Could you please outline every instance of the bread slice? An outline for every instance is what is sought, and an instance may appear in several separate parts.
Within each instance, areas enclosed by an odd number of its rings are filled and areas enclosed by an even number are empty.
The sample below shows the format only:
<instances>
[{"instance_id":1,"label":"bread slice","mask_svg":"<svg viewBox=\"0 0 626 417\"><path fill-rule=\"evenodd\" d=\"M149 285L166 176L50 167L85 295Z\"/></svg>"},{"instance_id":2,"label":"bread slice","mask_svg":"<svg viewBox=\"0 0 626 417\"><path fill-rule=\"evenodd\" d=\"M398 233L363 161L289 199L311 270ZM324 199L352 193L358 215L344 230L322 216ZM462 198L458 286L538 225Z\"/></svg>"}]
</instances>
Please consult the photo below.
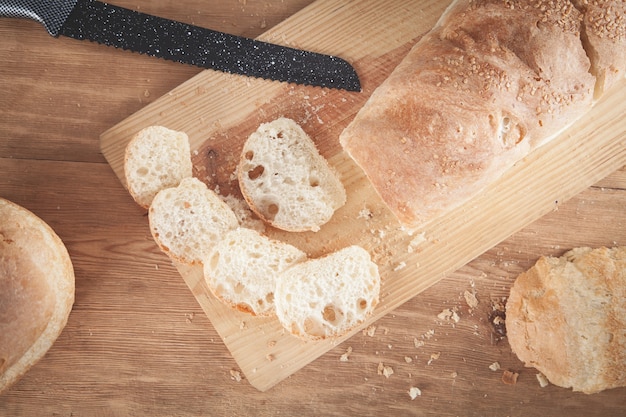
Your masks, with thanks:
<instances>
[{"instance_id":1,"label":"bread slice","mask_svg":"<svg viewBox=\"0 0 626 417\"><path fill-rule=\"evenodd\" d=\"M192 165L190 153L190 147L187 135L183 132L176 131L160 126L150 126L139 131L128 144L125 151L124 170L128 191L137 203L144 208L148 208L157 192L163 189L177 186L183 178L192 177Z\"/></svg>"},{"instance_id":2,"label":"bread slice","mask_svg":"<svg viewBox=\"0 0 626 417\"><path fill-rule=\"evenodd\" d=\"M46 354L65 327L74 302L75 290L75 280L73 266L66 248L60 238L44 221L28 210L7 200L0 198L0 393L15 382Z\"/></svg>"},{"instance_id":3,"label":"bread slice","mask_svg":"<svg viewBox=\"0 0 626 417\"><path fill-rule=\"evenodd\" d=\"M185 264L199 264L228 231L235 229L239 226L237 218L229 206L214 192L208 189L205 183L193 177L183 179L177 187L167 188L157 193L148 211L150 229L153 237L161 249L175 261Z\"/></svg>"},{"instance_id":4,"label":"bread slice","mask_svg":"<svg viewBox=\"0 0 626 417\"><path fill-rule=\"evenodd\" d=\"M587 393L594 393L607 389L626 385L626 247L611 248L577 248L565 253L561 258L543 257L529 270L519 275L511 289L506 306L506 326L508 339L513 351L526 366L534 367L543 373L552 384Z\"/></svg>"},{"instance_id":5,"label":"bread slice","mask_svg":"<svg viewBox=\"0 0 626 417\"><path fill-rule=\"evenodd\" d=\"M359 246L350 246L321 258L308 260L294 265L283 272L278 278L275 296L276 314L281 324L292 334L304 339L320 339L342 335L362 322L372 313L379 300L380 278L377 265L372 261L368 252Z\"/></svg>"},{"instance_id":6,"label":"bread slice","mask_svg":"<svg viewBox=\"0 0 626 417\"><path fill-rule=\"evenodd\" d=\"M290 266L306 259L306 254L294 246L268 238L251 229L241 227L227 233L219 243L213 249L204 262L204 274L208 287L215 296L226 304L238 310L259 316L266 316L274 314L274 294L278 275Z\"/></svg>"},{"instance_id":7,"label":"bread slice","mask_svg":"<svg viewBox=\"0 0 626 417\"><path fill-rule=\"evenodd\" d=\"M277 228L293 232L316 231L331 218L336 210L346 203L345 189L324 158L319 153L312 140L296 122L287 118L280 118L269 123L262 124L248 139L244 146L238 168L238 179L243 196L255 213L262 219Z\"/></svg>"},{"instance_id":8,"label":"bread slice","mask_svg":"<svg viewBox=\"0 0 626 417\"><path fill-rule=\"evenodd\" d=\"M568 0L551 0L508 2L497 0L455 0L430 32L421 38L385 81L378 87L340 137L341 145L363 170L376 190L401 223L411 228L417 228L461 205L498 179L512 166L574 122L592 107L595 78L589 73L590 63L580 40L581 15Z\"/></svg>"}]
</instances>

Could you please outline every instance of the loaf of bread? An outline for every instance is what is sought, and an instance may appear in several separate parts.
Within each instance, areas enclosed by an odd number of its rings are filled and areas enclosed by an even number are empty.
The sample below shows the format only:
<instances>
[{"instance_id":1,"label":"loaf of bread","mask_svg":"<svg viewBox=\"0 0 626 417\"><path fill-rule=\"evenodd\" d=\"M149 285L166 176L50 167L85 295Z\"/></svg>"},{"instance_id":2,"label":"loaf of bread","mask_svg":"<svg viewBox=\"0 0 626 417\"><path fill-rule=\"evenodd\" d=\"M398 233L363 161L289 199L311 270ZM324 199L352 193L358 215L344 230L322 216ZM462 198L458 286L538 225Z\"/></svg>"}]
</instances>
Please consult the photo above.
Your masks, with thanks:
<instances>
[{"instance_id":1,"label":"loaf of bread","mask_svg":"<svg viewBox=\"0 0 626 417\"><path fill-rule=\"evenodd\" d=\"M183 178L192 177L192 165L190 153L190 146L187 135L183 132L176 131L160 126L150 126L138 132L127 145L125 150L124 169L128 191L137 203L144 208L148 208L154 197L161 189L177 186Z\"/></svg>"},{"instance_id":2,"label":"loaf of bread","mask_svg":"<svg viewBox=\"0 0 626 417\"><path fill-rule=\"evenodd\" d=\"M289 244L271 239L251 229L240 227L225 234L221 241L217 243L203 263L205 279L210 290L216 297L226 304L238 310L259 316L266 316L274 314L274 296L278 276L290 266L306 259L306 254L297 248Z\"/></svg>"},{"instance_id":3,"label":"loaf of bread","mask_svg":"<svg viewBox=\"0 0 626 417\"><path fill-rule=\"evenodd\" d=\"M555 385L587 393L593 393L612 388L626 386L626 247L609 248L578 248L565 253L561 258L541 257L534 266L519 276L512 287L506 306L506 327L508 340L513 351L525 365L539 370Z\"/></svg>"},{"instance_id":4,"label":"loaf of bread","mask_svg":"<svg viewBox=\"0 0 626 417\"><path fill-rule=\"evenodd\" d=\"M244 145L238 169L238 177L241 191L250 208L261 218L273 226L290 232L316 231L331 218L336 210L346 203L346 194L342 184L310 138L296 122L287 118L280 118L262 125L252 133Z\"/></svg>"},{"instance_id":5,"label":"loaf of bread","mask_svg":"<svg viewBox=\"0 0 626 417\"><path fill-rule=\"evenodd\" d=\"M239 226L238 220L231 208L214 192L208 189L205 183L193 177L183 179L177 187L166 188L158 192L148 210L149 224L152 236L161 249L174 261L185 264L200 264L217 243L222 239L227 232Z\"/></svg>"},{"instance_id":6,"label":"loaf of bread","mask_svg":"<svg viewBox=\"0 0 626 417\"><path fill-rule=\"evenodd\" d=\"M380 279L377 265L372 261L368 252L359 246L350 246L320 258L307 260L296 264L287 269L278 277L274 302L277 316L282 326L292 334L306 340L322 339L342 335L362 322L370 315L379 301Z\"/></svg>"},{"instance_id":7,"label":"loaf of bread","mask_svg":"<svg viewBox=\"0 0 626 417\"><path fill-rule=\"evenodd\" d=\"M590 73L591 64L581 40L583 14L568 0L455 0L441 17L435 27L421 38L392 73L373 93L364 106L340 136L341 145L363 170L377 191L401 223L415 229L448 212L473 197L532 151L553 138L591 109L594 99L595 77ZM615 23L623 26L623 17L618 17Z\"/></svg>"},{"instance_id":8,"label":"loaf of bread","mask_svg":"<svg viewBox=\"0 0 626 417\"><path fill-rule=\"evenodd\" d=\"M63 243L56 233L42 220L31 212L20 206L7 200L0 198L0 392L8 388L45 355L65 327L74 302L75 287L74 272L70 257Z\"/></svg>"},{"instance_id":9,"label":"loaf of bread","mask_svg":"<svg viewBox=\"0 0 626 417\"><path fill-rule=\"evenodd\" d=\"M591 59L591 72L596 78L596 98L600 98L603 93L625 79L626 75L626 2L622 0L572 0L577 8L584 13L582 37L586 51Z\"/></svg>"}]
</instances>

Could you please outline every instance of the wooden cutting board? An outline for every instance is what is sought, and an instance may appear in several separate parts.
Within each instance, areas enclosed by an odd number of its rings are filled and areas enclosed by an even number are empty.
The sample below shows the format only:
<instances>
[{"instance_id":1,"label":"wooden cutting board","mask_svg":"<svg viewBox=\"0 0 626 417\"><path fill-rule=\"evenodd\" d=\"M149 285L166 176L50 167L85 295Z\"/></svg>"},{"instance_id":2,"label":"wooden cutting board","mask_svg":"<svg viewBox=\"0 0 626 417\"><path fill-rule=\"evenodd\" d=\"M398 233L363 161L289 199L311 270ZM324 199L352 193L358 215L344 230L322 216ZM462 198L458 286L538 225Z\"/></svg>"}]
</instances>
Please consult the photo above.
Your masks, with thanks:
<instances>
[{"instance_id":1,"label":"wooden cutting board","mask_svg":"<svg viewBox=\"0 0 626 417\"><path fill-rule=\"evenodd\" d=\"M262 40L340 56L353 63L362 81L363 93L354 93L293 85L204 71L101 135L101 150L124 185L123 164L124 148L134 133L147 126L157 124L184 131L189 135L193 152L194 174L222 194L241 198L233 173L244 141L260 124L282 116L293 118L310 134L323 154L338 171L348 192L348 202L321 231L314 233L287 233L267 228L267 235L296 245L314 258L350 244L359 244L368 249L379 266L383 280L380 303L371 319L345 337L318 342L304 342L285 333L277 321L271 318L257 318L233 311L216 300L205 285L201 268L178 266L179 272L213 324L249 382L259 390L266 390L441 279L546 213L558 209L559 204L626 164L626 105L622 99L626 86L617 89L607 96L583 119L556 139L523 160L481 194L444 217L436 219L409 236L382 203L358 167L343 153L337 138L372 92L387 76L417 40L433 26L449 3L433 0L371 2L367 0L319 0L261 36Z\"/></svg>"}]
</instances>

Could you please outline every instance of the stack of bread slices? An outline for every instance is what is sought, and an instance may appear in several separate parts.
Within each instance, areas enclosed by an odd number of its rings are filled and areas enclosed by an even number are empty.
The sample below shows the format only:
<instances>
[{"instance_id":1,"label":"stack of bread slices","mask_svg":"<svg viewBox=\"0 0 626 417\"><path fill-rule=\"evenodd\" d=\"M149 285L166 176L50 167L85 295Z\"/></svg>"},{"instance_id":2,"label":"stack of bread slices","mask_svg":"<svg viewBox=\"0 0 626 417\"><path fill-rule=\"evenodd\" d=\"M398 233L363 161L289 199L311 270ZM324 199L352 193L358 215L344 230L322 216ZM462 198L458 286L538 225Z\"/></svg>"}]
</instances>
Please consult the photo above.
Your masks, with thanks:
<instances>
[{"instance_id":1,"label":"stack of bread slices","mask_svg":"<svg viewBox=\"0 0 626 417\"><path fill-rule=\"evenodd\" d=\"M320 339L342 335L362 322L371 314L379 300L380 280L378 268L366 250L358 246L349 246L319 258L311 259L300 249L288 243L272 239L258 231L241 224L229 205L203 182L192 176L189 140L185 133L160 126L150 126L137 133L127 145L124 168L128 190L138 204L147 208L151 233L158 246L176 263L202 266L207 286L217 299L237 310L258 316L275 316L290 333L307 340ZM346 194L342 184L309 137L296 122L290 119L281 118L264 124L251 134L244 147L237 173L242 192L252 211L273 227L293 232L318 231L346 201Z\"/></svg>"}]
</instances>

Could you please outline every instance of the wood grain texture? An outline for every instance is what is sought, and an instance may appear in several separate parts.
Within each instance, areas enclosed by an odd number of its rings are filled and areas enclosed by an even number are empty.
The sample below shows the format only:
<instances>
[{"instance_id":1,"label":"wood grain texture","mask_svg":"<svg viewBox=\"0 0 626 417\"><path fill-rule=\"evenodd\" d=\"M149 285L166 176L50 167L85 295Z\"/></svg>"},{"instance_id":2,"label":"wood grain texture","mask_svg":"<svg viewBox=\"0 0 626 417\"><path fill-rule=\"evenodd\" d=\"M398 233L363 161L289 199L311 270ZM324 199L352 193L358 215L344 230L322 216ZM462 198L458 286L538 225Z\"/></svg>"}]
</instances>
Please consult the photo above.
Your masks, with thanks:
<instances>
[{"instance_id":1,"label":"wood grain texture","mask_svg":"<svg viewBox=\"0 0 626 417\"><path fill-rule=\"evenodd\" d=\"M447 5L437 1L405 2L341 2L320 0L266 33L261 38L342 56L353 62L362 79L363 94L286 85L207 71L199 74L140 111L103 133L101 140L103 153L116 173L123 179L123 151L132 135L145 126L157 124L184 131L190 136L196 176L225 195L238 195L237 185L232 179L244 140L259 124L285 115L294 119L305 128L341 177L348 193L348 202L320 232L295 234L266 230L271 237L290 242L313 256L319 256L352 244L358 244L369 250L380 269L383 282L381 302L372 318L346 336L321 342L306 343L287 334L276 319L254 318L232 311L213 298L203 279L201 268L180 267L179 271L249 381L260 390L266 390L440 280L443 275L457 269L531 222L553 209L555 202L567 200L626 163L626 139L620 134L626 130L621 88L608 96L586 117L554 141L528 157L482 194L448 215L435 220L411 235L404 230L382 204L359 168L343 153L338 141L339 134L360 108L364 100L385 78L417 38L430 29ZM354 42L371 31L387 42ZM367 209L371 217L365 219L359 215ZM424 240L413 247L415 239Z\"/></svg>"},{"instance_id":2,"label":"wood grain texture","mask_svg":"<svg viewBox=\"0 0 626 417\"><path fill-rule=\"evenodd\" d=\"M540 388L533 369L523 367L511 353L506 339L497 340L488 321L492 301L504 298L517 274L532 265L541 254L559 255L574 246L626 245L626 169L619 169L567 201L552 202L548 213L455 271L444 274L441 280L375 322L372 336L359 332L264 393L251 386L177 270L152 243L144 211L136 206L100 152L99 135L201 72L196 69L68 39L51 39L40 26L28 21L0 19L0 180L0 194L28 208L48 222L65 241L76 268L76 302L67 326L48 354L25 377L0 397L0 416L274 416L278 415L335 416L391 414L401 416L618 416L626 410L625 388L589 396L552 386ZM215 1L189 0L155 2L116 0L117 4L239 34L257 36L312 2L301 0L274 2L250 0ZM503 368L521 373L515 386L503 385L500 373L488 369L497 360ZM444 308L456 308L461 320L454 325L436 318ZM481 304L470 312L463 297L464 290L475 291ZM388 379L376 371L381 362L395 371ZM422 395L411 401L409 388L420 387ZM372 35L359 41L386 42ZM624 138L624 132L613 129L611 134ZM347 362L339 359L351 347ZM396 46L402 42L392 35ZM482 231L473 237L482 240Z\"/></svg>"}]
</instances>

